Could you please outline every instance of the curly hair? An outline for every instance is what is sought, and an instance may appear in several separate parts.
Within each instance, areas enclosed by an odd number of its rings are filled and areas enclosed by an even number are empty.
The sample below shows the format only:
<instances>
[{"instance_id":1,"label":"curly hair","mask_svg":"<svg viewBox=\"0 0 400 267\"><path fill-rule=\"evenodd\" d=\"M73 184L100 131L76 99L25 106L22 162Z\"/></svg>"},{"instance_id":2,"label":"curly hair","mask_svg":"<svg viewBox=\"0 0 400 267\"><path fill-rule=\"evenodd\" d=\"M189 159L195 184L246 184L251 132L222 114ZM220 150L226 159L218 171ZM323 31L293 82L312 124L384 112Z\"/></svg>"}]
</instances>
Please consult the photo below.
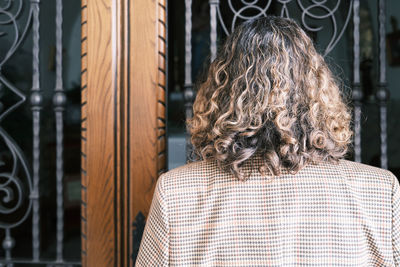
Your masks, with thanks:
<instances>
[{"instance_id":1,"label":"curly hair","mask_svg":"<svg viewBox=\"0 0 400 267\"><path fill-rule=\"evenodd\" d=\"M264 162L259 171L264 174L268 171L273 175L281 175L281 168L287 168L290 173L296 173L308 163L318 163L323 161L336 162L346 154L353 134L350 128L351 118L349 107L345 103L337 82L323 58L316 50L310 38L293 20L273 16L269 16L241 23L227 39L219 51L216 58L209 67L206 79L199 85L197 94L193 107L193 117L186 120L195 156L200 159L215 160L221 169L230 172L240 180L246 180L248 176L243 169L244 164L254 156L261 155Z\"/></svg>"}]
</instances>

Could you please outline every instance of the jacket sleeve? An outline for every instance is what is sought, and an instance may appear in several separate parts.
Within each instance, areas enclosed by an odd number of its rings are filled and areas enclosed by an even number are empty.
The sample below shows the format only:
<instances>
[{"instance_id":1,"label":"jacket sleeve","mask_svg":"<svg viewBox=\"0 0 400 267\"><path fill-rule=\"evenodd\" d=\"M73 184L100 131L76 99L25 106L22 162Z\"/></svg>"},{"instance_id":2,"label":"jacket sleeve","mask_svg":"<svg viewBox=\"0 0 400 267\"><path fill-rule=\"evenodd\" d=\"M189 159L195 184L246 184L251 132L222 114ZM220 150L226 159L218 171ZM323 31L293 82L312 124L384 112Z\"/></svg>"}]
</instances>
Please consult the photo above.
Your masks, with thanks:
<instances>
[{"instance_id":1,"label":"jacket sleeve","mask_svg":"<svg viewBox=\"0 0 400 267\"><path fill-rule=\"evenodd\" d=\"M139 267L144 266L169 266L169 237L170 231L169 227L167 203L165 193L163 186L163 179L164 175L161 175L158 179L156 185L144 230L138 253L135 266Z\"/></svg>"},{"instance_id":2,"label":"jacket sleeve","mask_svg":"<svg viewBox=\"0 0 400 267\"><path fill-rule=\"evenodd\" d=\"M400 266L400 187L398 179L392 174L393 181L392 188L392 238L393 252L395 264L395 266Z\"/></svg>"}]
</instances>

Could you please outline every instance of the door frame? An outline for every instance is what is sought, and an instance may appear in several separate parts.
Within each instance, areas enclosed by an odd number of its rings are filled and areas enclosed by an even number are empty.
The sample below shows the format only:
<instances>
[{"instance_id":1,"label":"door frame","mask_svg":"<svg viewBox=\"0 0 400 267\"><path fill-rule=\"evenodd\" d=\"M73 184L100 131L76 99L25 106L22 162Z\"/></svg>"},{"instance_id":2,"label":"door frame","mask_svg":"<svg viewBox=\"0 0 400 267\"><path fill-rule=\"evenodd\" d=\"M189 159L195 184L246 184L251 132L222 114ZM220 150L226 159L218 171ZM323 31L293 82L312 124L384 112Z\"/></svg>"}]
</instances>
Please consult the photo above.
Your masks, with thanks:
<instances>
[{"instance_id":1,"label":"door frame","mask_svg":"<svg viewBox=\"0 0 400 267\"><path fill-rule=\"evenodd\" d=\"M167 13L166 0L149 1L145 0L82 0L81 52L82 100L81 106L82 132L81 150L82 186L81 224L82 242L82 266L133 266L136 254L158 176L166 169L166 109Z\"/></svg>"}]
</instances>

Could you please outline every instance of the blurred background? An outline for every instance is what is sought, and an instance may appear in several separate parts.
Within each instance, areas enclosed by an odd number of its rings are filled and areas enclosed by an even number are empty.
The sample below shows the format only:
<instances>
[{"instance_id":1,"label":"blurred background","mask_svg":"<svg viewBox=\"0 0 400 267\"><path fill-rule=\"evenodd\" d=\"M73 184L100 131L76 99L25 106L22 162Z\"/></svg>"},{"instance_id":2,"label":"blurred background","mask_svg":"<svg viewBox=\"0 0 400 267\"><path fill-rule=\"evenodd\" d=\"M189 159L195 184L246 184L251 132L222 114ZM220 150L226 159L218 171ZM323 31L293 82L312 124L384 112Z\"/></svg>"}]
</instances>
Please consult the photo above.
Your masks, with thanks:
<instances>
[{"instance_id":1,"label":"blurred background","mask_svg":"<svg viewBox=\"0 0 400 267\"><path fill-rule=\"evenodd\" d=\"M0 266L50 266L57 265L80 266L80 189L80 163L81 121L80 110L81 106L80 85L81 4L79 0L44 0L40 1L14 0L0 0L0 241ZM326 1L296 0L237 0L205 1L171 0L167 2L168 20L167 88L168 92L167 114L168 154L168 170L186 164L188 151L185 118L189 115L196 90L193 85L205 71L216 50L233 28L245 20L270 14L294 18L304 28L341 82L341 88L351 101L355 111L354 124L356 135L353 152L348 155L349 159L388 169L400 178L400 29L400 2L396 0L379 1L375 0L350 1L330 0ZM354 8L359 11L359 16L354 16Z\"/></svg>"}]
</instances>

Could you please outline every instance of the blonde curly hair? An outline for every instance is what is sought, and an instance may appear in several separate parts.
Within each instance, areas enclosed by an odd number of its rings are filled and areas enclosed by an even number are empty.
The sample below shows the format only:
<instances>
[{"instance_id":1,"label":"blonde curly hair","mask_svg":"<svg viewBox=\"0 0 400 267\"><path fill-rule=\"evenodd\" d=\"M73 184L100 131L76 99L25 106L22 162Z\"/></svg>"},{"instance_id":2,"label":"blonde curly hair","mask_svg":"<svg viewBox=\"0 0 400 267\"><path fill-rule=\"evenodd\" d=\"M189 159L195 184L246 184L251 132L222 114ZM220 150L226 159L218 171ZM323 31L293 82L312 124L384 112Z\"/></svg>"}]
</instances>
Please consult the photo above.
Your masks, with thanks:
<instances>
[{"instance_id":1,"label":"blonde curly hair","mask_svg":"<svg viewBox=\"0 0 400 267\"><path fill-rule=\"evenodd\" d=\"M254 156L261 155L265 164L258 170L264 173L268 171L274 175L280 175L282 168L286 168L293 174L309 163L316 163L324 161L335 162L344 157L351 141L352 133L350 128L351 118L349 107L345 103L336 81L323 58L316 50L310 38L293 20L273 16L269 16L241 23L227 39L209 68L206 80L200 84L193 107L193 117L187 120L188 129L190 133L195 155L200 159L216 160L220 168L231 173L241 181L248 178L242 166Z\"/></svg>"}]
</instances>

